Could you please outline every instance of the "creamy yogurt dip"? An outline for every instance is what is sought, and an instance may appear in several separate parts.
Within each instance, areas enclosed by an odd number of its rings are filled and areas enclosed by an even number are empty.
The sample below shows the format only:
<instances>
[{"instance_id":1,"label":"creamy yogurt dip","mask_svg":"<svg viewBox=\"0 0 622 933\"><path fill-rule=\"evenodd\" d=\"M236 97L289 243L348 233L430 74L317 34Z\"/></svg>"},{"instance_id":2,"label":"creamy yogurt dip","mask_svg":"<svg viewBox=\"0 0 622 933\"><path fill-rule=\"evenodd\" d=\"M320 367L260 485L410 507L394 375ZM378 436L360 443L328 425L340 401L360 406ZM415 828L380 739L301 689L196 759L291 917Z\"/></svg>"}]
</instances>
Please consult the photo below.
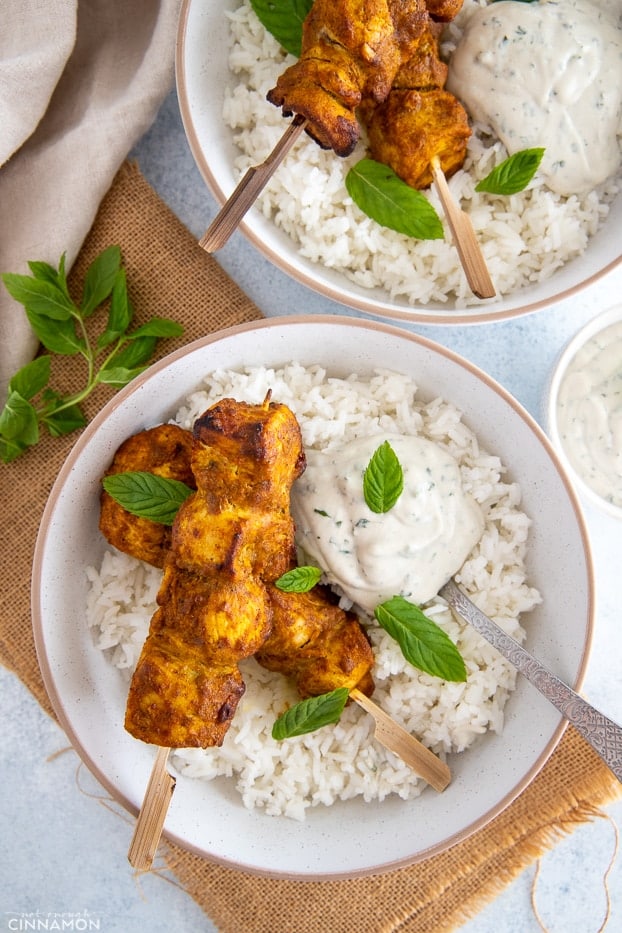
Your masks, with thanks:
<instances>
[{"instance_id":1,"label":"creamy yogurt dip","mask_svg":"<svg viewBox=\"0 0 622 933\"><path fill-rule=\"evenodd\" d=\"M618 137L622 123L622 32L610 12L588 0L552 0L529 4L512 0L502 0L475 11L466 24L464 34L452 57L447 86L465 105L474 120L490 128L511 153L527 148L542 147L546 149L539 171L549 188L564 196L587 193L620 169L621 155Z\"/></svg>"},{"instance_id":2,"label":"creamy yogurt dip","mask_svg":"<svg viewBox=\"0 0 622 933\"><path fill-rule=\"evenodd\" d=\"M556 412L559 436L570 463L586 484L600 497L618 507L622 507L622 321L607 327L588 340L571 361L561 382L558 394Z\"/></svg>"},{"instance_id":3,"label":"creamy yogurt dip","mask_svg":"<svg viewBox=\"0 0 622 933\"><path fill-rule=\"evenodd\" d=\"M418 436L383 436L358 439L336 451L307 450L307 468L292 490L292 511L296 524L296 538L303 551L323 569L329 582L338 586L347 597L371 614L378 604L398 594L419 605L434 597L440 588L462 565L483 532L484 520L478 504L463 490L459 466L450 454L433 442ZM404 490L394 506L385 513L377 514L367 506L363 492L363 474L374 452L387 439L399 459L404 475Z\"/></svg>"}]
</instances>

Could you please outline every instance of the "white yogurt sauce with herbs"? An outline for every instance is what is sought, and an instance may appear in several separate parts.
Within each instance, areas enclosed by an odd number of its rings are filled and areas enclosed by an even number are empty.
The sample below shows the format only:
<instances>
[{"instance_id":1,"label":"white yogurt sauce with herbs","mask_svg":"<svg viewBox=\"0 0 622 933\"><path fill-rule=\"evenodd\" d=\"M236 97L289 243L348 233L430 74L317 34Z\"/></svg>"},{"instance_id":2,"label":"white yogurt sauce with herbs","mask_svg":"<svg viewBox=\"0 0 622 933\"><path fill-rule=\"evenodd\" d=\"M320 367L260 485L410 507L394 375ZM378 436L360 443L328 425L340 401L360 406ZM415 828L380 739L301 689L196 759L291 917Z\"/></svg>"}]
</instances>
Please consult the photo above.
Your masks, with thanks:
<instances>
[{"instance_id":1,"label":"white yogurt sauce with herbs","mask_svg":"<svg viewBox=\"0 0 622 933\"><path fill-rule=\"evenodd\" d=\"M622 130L622 32L612 13L588 0L545 0L539 4L502 0L477 10L467 21L464 34L451 59L448 87L465 105L474 120L492 129L511 154L525 148L542 147L546 149L539 171L549 188L562 195L584 194L618 171L622 160L618 135Z\"/></svg>"},{"instance_id":2,"label":"white yogurt sauce with herbs","mask_svg":"<svg viewBox=\"0 0 622 933\"><path fill-rule=\"evenodd\" d=\"M622 506L622 321L605 328L588 341L572 360L560 385L557 404L557 418L560 438L571 464L588 486L601 497L617 506Z\"/></svg>"},{"instance_id":3,"label":"white yogurt sauce with herbs","mask_svg":"<svg viewBox=\"0 0 622 933\"><path fill-rule=\"evenodd\" d=\"M413 436L374 436L354 441L338 450L307 450L307 468L292 490L292 511L297 527L297 540L306 555L323 569L329 582L337 585L348 598L371 613L378 604L396 595L401 595L418 605L434 597L440 588L462 565L483 532L484 520L478 504L463 490L459 466L450 454L429 440ZM374 452L384 440L388 440L399 460L404 474L404 490L390 511L378 515L367 506L363 492L363 474Z\"/></svg>"}]
</instances>

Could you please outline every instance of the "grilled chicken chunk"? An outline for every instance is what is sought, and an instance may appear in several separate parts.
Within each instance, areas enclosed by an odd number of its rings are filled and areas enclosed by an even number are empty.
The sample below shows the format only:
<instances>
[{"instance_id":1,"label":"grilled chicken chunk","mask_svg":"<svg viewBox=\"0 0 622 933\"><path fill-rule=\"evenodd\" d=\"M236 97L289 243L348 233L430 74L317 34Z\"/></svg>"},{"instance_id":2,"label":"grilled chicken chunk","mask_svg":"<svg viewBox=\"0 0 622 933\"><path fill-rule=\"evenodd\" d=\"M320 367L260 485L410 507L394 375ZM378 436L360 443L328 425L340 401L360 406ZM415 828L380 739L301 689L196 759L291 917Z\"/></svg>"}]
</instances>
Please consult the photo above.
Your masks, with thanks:
<instances>
[{"instance_id":1,"label":"grilled chicken chunk","mask_svg":"<svg viewBox=\"0 0 622 933\"><path fill-rule=\"evenodd\" d=\"M371 101L364 101L361 107L361 118L366 126L371 158L389 166L404 181L415 189L427 188L433 181L431 162L436 156L444 173L448 178L463 165L471 132L467 114L457 99L444 89L447 76L447 67L440 59L438 45L441 29L437 24L430 23L422 35L418 46L412 57L402 65L396 76L391 91L385 100L377 105Z\"/></svg>"},{"instance_id":2,"label":"grilled chicken chunk","mask_svg":"<svg viewBox=\"0 0 622 933\"><path fill-rule=\"evenodd\" d=\"M317 586L307 593L282 592L275 587L271 589L270 601L273 614L271 635L257 652L256 659L266 669L284 674L293 680L301 697L317 696L339 687L358 688L369 696L373 692L374 684L370 671L374 660L371 645L356 616L339 608L330 590L323 586Z\"/></svg>"}]
</instances>

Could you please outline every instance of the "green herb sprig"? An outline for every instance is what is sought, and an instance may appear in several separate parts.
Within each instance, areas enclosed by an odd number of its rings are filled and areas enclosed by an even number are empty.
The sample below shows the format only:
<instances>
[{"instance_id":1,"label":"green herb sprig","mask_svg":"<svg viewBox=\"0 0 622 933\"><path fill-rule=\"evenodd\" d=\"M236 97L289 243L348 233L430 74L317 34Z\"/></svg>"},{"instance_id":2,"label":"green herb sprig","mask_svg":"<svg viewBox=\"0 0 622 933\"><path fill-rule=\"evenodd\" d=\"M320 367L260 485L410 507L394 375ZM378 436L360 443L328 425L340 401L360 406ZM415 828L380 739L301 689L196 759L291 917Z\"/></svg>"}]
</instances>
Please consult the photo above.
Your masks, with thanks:
<instances>
[{"instance_id":1,"label":"green herb sprig","mask_svg":"<svg viewBox=\"0 0 622 933\"><path fill-rule=\"evenodd\" d=\"M120 388L145 369L159 339L182 335L183 327L170 319L155 317L133 331L129 331L134 311L128 294L125 269L121 266L121 254L119 246L111 246L98 255L88 268L80 303L75 303L68 290L64 253L57 268L45 262L29 261L31 276L9 273L2 274L2 279L11 296L23 305L30 325L42 345L52 354L67 356L81 355L86 363L85 385L76 393L64 396L49 386L51 374L51 356L44 355L25 365L10 380L6 404L0 413L0 458L6 463L14 460L39 441L41 428L45 427L51 436L62 436L84 426L87 420L80 406L99 383ZM94 344L87 333L86 322L104 302L110 302L105 325Z\"/></svg>"},{"instance_id":2,"label":"green herb sprig","mask_svg":"<svg viewBox=\"0 0 622 933\"><path fill-rule=\"evenodd\" d=\"M338 722L349 696L349 691L347 687L341 687L329 692L303 700L286 710L274 723L272 729L272 735L274 739L281 740L313 732L324 726Z\"/></svg>"}]
</instances>

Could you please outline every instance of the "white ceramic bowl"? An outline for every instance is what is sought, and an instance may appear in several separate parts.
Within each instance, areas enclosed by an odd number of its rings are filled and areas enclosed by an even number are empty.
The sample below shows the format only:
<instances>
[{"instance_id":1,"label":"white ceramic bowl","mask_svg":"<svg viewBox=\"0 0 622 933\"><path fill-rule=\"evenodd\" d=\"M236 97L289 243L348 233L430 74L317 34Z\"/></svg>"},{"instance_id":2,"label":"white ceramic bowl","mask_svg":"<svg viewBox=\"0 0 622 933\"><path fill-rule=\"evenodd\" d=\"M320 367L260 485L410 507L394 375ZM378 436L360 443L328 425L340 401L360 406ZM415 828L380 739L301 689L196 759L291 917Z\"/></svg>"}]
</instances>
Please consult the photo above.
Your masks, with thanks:
<instances>
[{"instance_id":1,"label":"white ceramic bowl","mask_svg":"<svg viewBox=\"0 0 622 933\"><path fill-rule=\"evenodd\" d=\"M141 804L154 758L154 748L133 739L122 727L128 686L117 671L94 646L85 622L86 566L99 564L106 544L98 529L100 480L117 447L127 436L171 417L205 374L218 367L237 368L245 365L322 364L330 375L371 374L377 366L414 376L425 399L441 396L465 411L465 420L489 451L498 454L522 489L524 511L533 518L527 560L529 581L541 591L544 602L523 620L528 633L525 646L577 690L585 673L593 623L593 578L586 533L576 498L550 443L534 421L506 391L472 365L438 345L389 325L342 317L276 318L233 328L202 339L158 362L119 393L85 429L61 470L44 513L34 559L32 601L35 637L45 683L58 717L83 760L109 792L135 813ZM499 735L490 733L464 754L451 756L452 784L440 795L429 789L410 803L396 798L366 805L360 799L311 809L304 823L245 810L231 784L223 779L211 783L179 777L164 831L181 845L223 863L278 876L327 879L381 871L423 859L463 839L499 813L532 780L552 752L566 725L558 712L521 677L507 704L505 730Z\"/></svg>"},{"instance_id":2,"label":"white ceramic bowl","mask_svg":"<svg viewBox=\"0 0 622 933\"><path fill-rule=\"evenodd\" d=\"M607 500L588 484L570 455L562 435L560 424L558 406L560 388L569 369L578 352L594 337L612 325L622 321L622 304L618 304L593 318L584 327L579 330L563 349L556 363L550 379L546 396L545 419L548 433L566 469L573 480L580 494L585 500L611 516L622 520L622 507Z\"/></svg>"},{"instance_id":3,"label":"white ceramic bowl","mask_svg":"<svg viewBox=\"0 0 622 933\"><path fill-rule=\"evenodd\" d=\"M251 208L239 228L260 252L280 269L311 289L350 308L389 319L441 325L457 325L497 321L541 310L569 297L593 283L621 262L622 197L618 195L604 224L580 257L570 261L544 282L462 309L456 308L454 302L410 306L403 298L392 299L387 291L378 288L370 290L352 282L340 272L302 257L292 239L256 208ZM234 169L234 160L240 154L233 141L233 135L222 116L226 85L231 79L228 63L229 26L224 12L238 8L240 0L223 0L217 3L183 0L178 37L176 68L178 94L184 126L192 153L203 178L219 203L223 204L235 188L238 179Z\"/></svg>"}]
</instances>

